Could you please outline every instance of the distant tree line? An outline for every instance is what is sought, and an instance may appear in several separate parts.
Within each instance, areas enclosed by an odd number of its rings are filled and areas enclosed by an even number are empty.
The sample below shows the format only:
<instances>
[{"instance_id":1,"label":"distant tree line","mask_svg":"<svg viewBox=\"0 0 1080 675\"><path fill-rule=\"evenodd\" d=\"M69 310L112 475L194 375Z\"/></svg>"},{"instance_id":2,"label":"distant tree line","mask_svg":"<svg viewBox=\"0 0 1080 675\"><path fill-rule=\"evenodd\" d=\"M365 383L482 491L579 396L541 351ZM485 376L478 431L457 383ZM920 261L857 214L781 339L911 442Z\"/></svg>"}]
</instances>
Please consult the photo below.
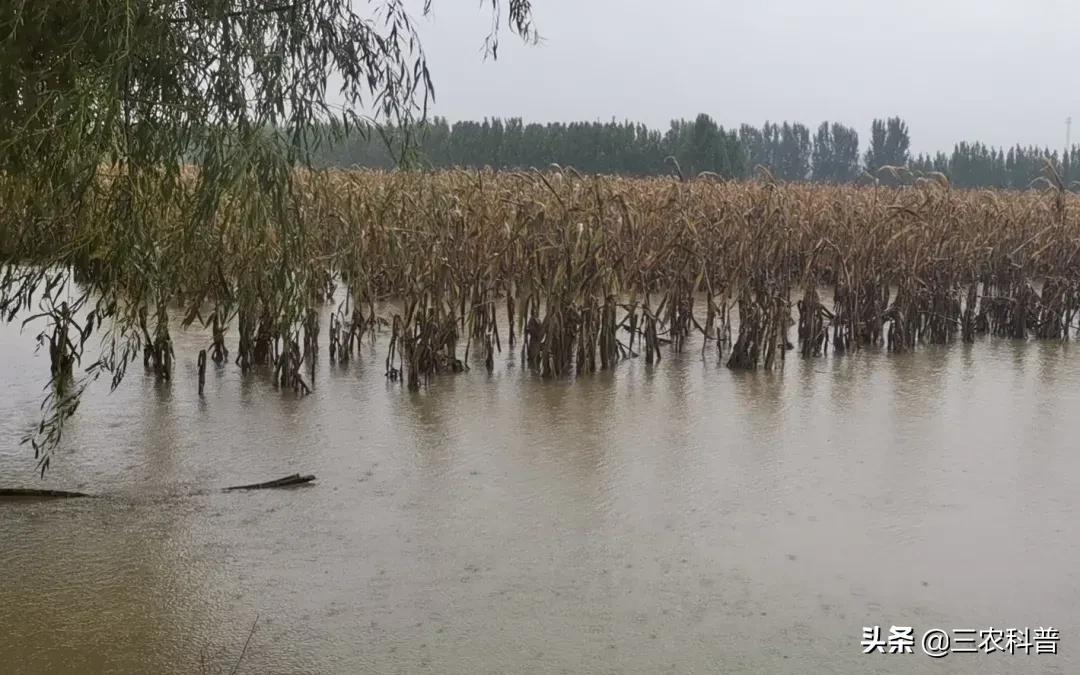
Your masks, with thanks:
<instances>
[{"instance_id":1,"label":"distant tree line","mask_svg":"<svg viewBox=\"0 0 1080 675\"><path fill-rule=\"evenodd\" d=\"M939 151L933 155L921 154L911 159L910 166L911 170L924 172L935 171L947 175L955 186L966 188L995 188L1026 189L1034 179L1043 176L1047 158L1053 163L1067 184L1080 178L1080 144L1062 152L1033 146L1016 146L1007 149L991 147L979 142L971 143L963 142L956 145L951 155Z\"/></svg>"},{"instance_id":2,"label":"distant tree line","mask_svg":"<svg viewBox=\"0 0 1080 675\"><path fill-rule=\"evenodd\" d=\"M675 173L691 176L706 172L725 178L748 178L761 166L781 181L854 182L868 173L885 181L896 180L885 167L904 167L913 172L941 172L957 187L1024 188L1043 173L1046 158L1051 160L1067 178L1071 164L1080 164L1080 145L1061 153L1038 147L995 148L979 143L958 143L950 153L911 155L909 127L901 118L876 119L872 122L868 147L861 153L857 130L836 122L822 122L813 133L803 123L766 123L760 127L744 124L737 129L726 129L705 113L692 120L673 120L665 133L633 122L525 123L519 118L450 122L438 116L412 131L412 164L433 169L453 167L517 169L555 165L573 166L583 172L642 176ZM318 162L324 166L392 168L401 160L392 150L401 133L389 130L386 137L353 138L321 149Z\"/></svg>"}]
</instances>

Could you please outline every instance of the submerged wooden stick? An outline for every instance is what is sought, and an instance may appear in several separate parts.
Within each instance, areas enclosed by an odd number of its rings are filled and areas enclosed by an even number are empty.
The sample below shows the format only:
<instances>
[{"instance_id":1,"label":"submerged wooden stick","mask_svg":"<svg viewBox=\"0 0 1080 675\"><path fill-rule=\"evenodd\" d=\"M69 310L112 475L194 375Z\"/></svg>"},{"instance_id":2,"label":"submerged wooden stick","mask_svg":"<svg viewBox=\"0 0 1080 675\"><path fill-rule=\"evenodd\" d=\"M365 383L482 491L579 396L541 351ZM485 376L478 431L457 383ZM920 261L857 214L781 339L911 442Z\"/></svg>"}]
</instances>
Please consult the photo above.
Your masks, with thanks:
<instances>
[{"instance_id":1,"label":"submerged wooden stick","mask_svg":"<svg viewBox=\"0 0 1080 675\"><path fill-rule=\"evenodd\" d=\"M315 476L310 474L306 475L294 474L293 475L266 482L224 488L224 491L266 489L290 487L309 483L315 480Z\"/></svg>"},{"instance_id":2,"label":"submerged wooden stick","mask_svg":"<svg viewBox=\"0 0 1080 675\"><path fill-rule=\"evenodd\" d=\"M92 495L79 492L44 489L20 488L0 488L0 500L9 499L34 498L79 498L92 497Z\"/></svg>"},{"instance_id":3,"label":"submerged wooden stick","mask_svg":"<svg viewBox=\"0 0 1080 675\"><path fill-rule=\"evenodd\" d=\"M79 492L45 489L21 488L0 488L0 501L19 499L34 499L92 498L98 496ZM311 474L304 475L294 474L280 479L259 483L221 488L222 492L244 490L286 488L307 484L315 481L315 476ZM191 494L203 494L199 492Z\"/></svg>"},{"instance_id":4,"label":"submerged wooden stick","mask_svg":"<svg viewBox=\"0 0 1080 675\"><path fill-rule=\"evenodd\" d=\"M204 390L206 374L207 356L206 349L199 351L197 362L198 372L198 393L200 397L204 395Z\"/></svg>"}]
</instances>

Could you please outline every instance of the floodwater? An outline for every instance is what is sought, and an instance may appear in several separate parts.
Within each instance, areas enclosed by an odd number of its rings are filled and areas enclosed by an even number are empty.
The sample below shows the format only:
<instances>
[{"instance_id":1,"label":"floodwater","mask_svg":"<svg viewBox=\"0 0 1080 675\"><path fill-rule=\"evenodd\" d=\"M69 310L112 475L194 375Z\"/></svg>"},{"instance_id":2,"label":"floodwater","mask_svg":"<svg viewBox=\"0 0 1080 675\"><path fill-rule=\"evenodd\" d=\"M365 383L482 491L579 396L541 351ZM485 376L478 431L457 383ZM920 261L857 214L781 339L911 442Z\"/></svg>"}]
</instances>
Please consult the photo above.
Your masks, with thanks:
<instances>
[{"instance_id":1,"label":"floodwater","mask_svg":"<svg viewBox=\"0 0 1080 675\"><path fill-rule=\"evenodd\" d=\"M631 359L612 372L561 381L541 381L504 353L490 376L482 367L439 379L416 395L383 379L386 336L346 367L331 366L323 352L312 396L301 398L274 389L265 377L241 378L235 366L209 371L205 398L196 396L197 335L174 333L178 362L174 382L159 384L136 364L116 393L99 382L71 422L43 482L38 479L31 450L17 441L35 422L49 363L17 325L0 325L0 485L84 490L107 499L0 503L0 670L6 673L229 673L260 673L563 673L760 672L1080 673L1080 414L1080 356L1075 345L997 340L890 355L875 351L805 361L790 353L783 373L732 373L695 345L652 366ZM862 655L862 627L874 625L953 629L1053 627L1061 631L1057 655L959 654ZM318 475L312 487L239 493L205 489L271 479L296 472Z\"/></svg>"}]
</instances>

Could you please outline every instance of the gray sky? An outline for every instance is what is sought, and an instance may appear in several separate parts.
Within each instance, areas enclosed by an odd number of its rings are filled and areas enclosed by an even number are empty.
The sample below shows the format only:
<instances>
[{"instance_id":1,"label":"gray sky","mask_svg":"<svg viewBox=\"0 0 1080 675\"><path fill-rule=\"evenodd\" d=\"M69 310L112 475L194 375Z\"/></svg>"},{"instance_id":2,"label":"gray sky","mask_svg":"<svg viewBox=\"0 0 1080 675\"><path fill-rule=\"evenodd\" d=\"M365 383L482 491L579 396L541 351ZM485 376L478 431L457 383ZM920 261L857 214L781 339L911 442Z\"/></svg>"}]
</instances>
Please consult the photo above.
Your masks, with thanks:
<instances>
[{"instance_id":1,"label":"gray sky","mask_svg":"<svg viewBox=\"0 0 1080 675\"><path fill-rule=\"evenodd\" d=\"M498 62L482 60L482 42L491 24L490 2L477 0L435 0L432 17L418 20L436 85L435 113L453 120L519 116L530 122L629 119L664 129L672 117L690 117L705 111L726 126L784 120L801 121L812 128L825 119L855 126L864 148L872 118L900 114L910 124L913 152L947 150L959 140L979 140L996 145L1029 144L1063 147L1066 115L1075 114L1074 142L1080 138L1080 108L1075 74L1080 66L1080 3L1067 0L566 0L533 0L536 25L545 41L530 47L504 30Z\"/></svg>"}]
</instances>

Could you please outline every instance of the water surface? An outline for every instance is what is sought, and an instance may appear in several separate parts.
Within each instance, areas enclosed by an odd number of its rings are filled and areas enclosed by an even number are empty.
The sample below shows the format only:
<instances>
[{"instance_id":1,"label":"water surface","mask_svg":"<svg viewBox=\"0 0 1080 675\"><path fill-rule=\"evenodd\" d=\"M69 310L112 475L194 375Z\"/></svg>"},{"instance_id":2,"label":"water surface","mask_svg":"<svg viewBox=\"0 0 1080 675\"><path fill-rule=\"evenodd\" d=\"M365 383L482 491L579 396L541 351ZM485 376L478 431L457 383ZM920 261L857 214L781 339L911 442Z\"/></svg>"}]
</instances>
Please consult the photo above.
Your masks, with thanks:
<instances>
[{"instance_id":1,"label":"water surface","mask_svg":"<svg viewBox=\"0 0 1080 675\"><path fill-rule=\"evenodd\" d=\"M873 352L804 361L791 354L782 373L734 373L694 346L651 367L636 358L607 373L549 382L522 370L515 355L503 354L490 376L482 367L440 379L415 395L383 379L386 337L345 368L320 361L313 394L303 399L274 389L265 376L242 378L234 365L210 371L204 399L196 394L195 356L203 338L178 332L175 381L158 384L137 365L114 394L97 385L72 421L43 482L37 478L32 452L17 441L35 421L49 362L14 325L0 329L0 484L77 489L110 496L106 499L0 504L0 655L5 673L228 673L258 618L239 672L307 673L1014 672L1080 673L1080 542L1074 525L1079 515L1080 354L1069 344L992 340L895 355ZM1062 630L1059 656L862 656L859 642L864 624L954 628L1053 626ZM317 474L315 486L287 491L189 494L207 488L269 479L296 472Z\"/></svg>"}]
</instances>

